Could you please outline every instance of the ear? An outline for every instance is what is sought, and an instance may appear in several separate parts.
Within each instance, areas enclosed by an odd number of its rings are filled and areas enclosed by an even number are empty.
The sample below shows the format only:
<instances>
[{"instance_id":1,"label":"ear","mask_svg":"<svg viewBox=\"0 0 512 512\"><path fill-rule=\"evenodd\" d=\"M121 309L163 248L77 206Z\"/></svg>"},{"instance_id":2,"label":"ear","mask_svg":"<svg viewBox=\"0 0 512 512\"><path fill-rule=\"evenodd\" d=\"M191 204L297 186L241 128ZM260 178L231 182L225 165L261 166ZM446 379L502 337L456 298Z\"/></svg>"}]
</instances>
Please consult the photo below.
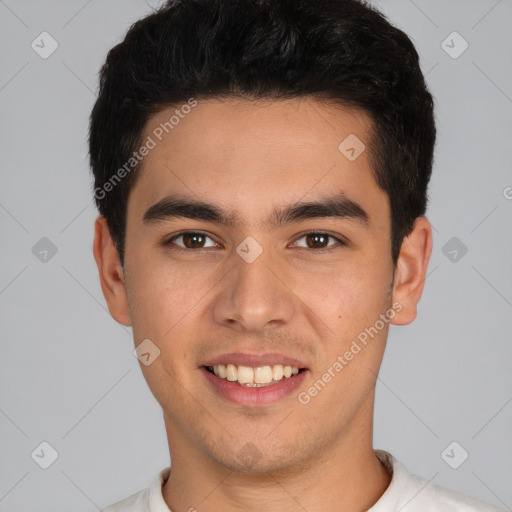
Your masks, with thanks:
<instances>
[{"instance_id":1,"label":"ear","mask_svg":"<svg viewBox=\"0 0 512 512\"><path fill-rule=\"evenodd\" d=\"M393 298L393 304L398 303L402 308L396 307L397 313L390 323L397 325L405 325L411 323L417 316L417 306L422 294L428 266L432 249L432 227L426 217L418 217L414 223L412 232L404 238L394 273Z\"/></svg>"},{"instance_id":2,"label":"ear","mask_svg":"<svg viewBox=\"0 0 512 512\"><path fill-rule=\"evenodd\" d=\"M95 222L95 233L93 247L93 253L98 267L101 286L110 313L115 320L120 323L127 326L131 325L124 274L120 261L118 252L111 237L109 228L105 216L99 215Z\"/></svg>"}]
</instances>

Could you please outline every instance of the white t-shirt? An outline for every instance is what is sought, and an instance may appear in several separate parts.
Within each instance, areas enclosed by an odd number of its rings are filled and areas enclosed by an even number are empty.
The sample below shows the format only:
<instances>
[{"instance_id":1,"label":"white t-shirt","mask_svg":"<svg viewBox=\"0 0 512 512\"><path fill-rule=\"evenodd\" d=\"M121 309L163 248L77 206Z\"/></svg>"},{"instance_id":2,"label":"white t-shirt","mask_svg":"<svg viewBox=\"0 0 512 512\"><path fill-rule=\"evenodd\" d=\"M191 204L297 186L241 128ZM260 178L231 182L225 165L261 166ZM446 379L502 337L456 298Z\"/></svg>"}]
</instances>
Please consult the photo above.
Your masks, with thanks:
<instances>
[{"instance_id":1,"label":"white t-shirt","mask_svg":"<svg viewBox=\"0 0 512 512\"><path fill-rule=\"evenodd\" d=\"M381 450L375 450L376 455L382 462L392 476L390 484L381 497L367 512L427 512L504 512L503 510L483 502L434 484L430 483L424 478L410 474L403 465L399 462L388 452ZM164 500L162 494L162 486L166 481L172 468L168 466L157 475L150 487L106 508L102 512L171 512Z\"/></svg>"}]
</instances>

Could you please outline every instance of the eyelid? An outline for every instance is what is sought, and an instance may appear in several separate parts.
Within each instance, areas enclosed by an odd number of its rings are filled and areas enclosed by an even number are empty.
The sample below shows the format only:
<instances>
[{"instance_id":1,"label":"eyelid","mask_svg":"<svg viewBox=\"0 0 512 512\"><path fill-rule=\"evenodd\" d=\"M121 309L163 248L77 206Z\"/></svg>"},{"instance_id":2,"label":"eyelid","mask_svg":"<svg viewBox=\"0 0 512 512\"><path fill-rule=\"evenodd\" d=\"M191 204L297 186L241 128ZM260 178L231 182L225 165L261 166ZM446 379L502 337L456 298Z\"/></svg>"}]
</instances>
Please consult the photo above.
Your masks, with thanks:
<instances>
[{"instance_id":1,"label":"eyelid","mask_svg":"<svg viewBox=\"0 0 512 512\"><path fill-rule=\"evenodd\" d=\"M308 235L324 235L335 240L342 246L347 246L349 242L340 235L334 235L328 231L316 230L308 230L297 236L294 243L295 243L302 238ZM329 251L335 248L337 246L336 245L330 246L324 248L316 249L302 248L304 249L308 249L315 252L322 252Z\"/></svg>"},{"instance_id":2,"label":"eyelid","mask_svg":"<svg viewBox=\"0 0 512 512\"><path fill-rule=\"evenodd\" d=\"M314 234L324 235L337 241L340 246L347 246L348 242L344 238L339 235L335 235L327 231L315 230L307 230L296 237L294 243L308 235L316 235ZM198 234L211 239L214 243L219 244L208 233L198 230L186 230L175 234L165 240L163 245L169 245L176 239L187 234ZM211 249L211 247L191 249L185 247L177 246L172 250L192 252L190 251L195 251L195 252L206 249ZM314 252L322 252L329 251L336 247L336 245L323 248L315 249L300 247L301 249L305 249Z\"/></svg>"},{"instance_id":3,"label":"eyelid","mask_svg":"<svg viewBox=\"0 0 512 512\"><path fill-rule=\"evenodd\" d=\"M174 240L183 236L187 234L197 234L211 239L214 243L218 244L209 234L203 231L197 230L185 230L171 236L164 241L163 245L170 245ZM189 251L198 251L202 249L210 249L209 247L196 249L191 249L184 247L178 246L172 249L178 250Z\"/></svg>"}]
</instances>

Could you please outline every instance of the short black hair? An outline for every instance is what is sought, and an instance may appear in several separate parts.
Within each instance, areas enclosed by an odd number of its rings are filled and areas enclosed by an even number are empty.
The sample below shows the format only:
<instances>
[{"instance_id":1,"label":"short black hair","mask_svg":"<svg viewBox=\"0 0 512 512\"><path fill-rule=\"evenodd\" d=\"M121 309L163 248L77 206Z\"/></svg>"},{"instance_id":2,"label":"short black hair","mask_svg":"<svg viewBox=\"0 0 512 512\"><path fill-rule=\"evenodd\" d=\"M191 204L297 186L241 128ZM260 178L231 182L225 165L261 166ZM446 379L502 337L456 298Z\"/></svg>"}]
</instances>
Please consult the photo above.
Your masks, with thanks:
<instances>
[{"instance_id":1,"label":"short black hair","mask_svg":"<svg viewBox=\"0 0 512 512\"><path fill-rule=\"evenodd\" d=\"M427 188L431 175L436 134L433 100L420 69L418 53L408 36L390 23L383 14L363 0L170 0L161 7L132 25L123 40L109 51L105 64L101 68L99 93L90 118L89 144L90 162L94 176L95 200L100 213L105 217L123 266L128 196L135 182L138 165L128 170L126 164L142 142L142 134L150 116L168 107L202 99L238 97L249 100L267 99L276 100L304 97L333 102L364 111L372 121L372 132L368 144L370 160L378 186L386 192L390 201L392 261L396 263L404 237L410 233L415 219L425 214L428 200Z\"/></svg>"}]
</instances>

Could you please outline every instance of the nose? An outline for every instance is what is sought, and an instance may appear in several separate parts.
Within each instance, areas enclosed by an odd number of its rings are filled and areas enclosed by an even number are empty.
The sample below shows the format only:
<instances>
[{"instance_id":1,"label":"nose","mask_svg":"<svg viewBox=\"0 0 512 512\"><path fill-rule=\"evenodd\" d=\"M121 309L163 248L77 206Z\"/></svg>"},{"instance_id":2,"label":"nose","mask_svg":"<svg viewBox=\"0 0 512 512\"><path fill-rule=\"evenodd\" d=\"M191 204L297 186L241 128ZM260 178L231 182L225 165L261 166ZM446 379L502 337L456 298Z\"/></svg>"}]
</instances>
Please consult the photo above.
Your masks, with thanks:
<instances>
[{"instance_id":1,"label":"nose","mask_svg":"<svg viewBox=\"0 0 512 512\"><path fill-rule=\"evenodd\" d=\"M244 258L234 251L229 263L231 269L223 282L224 286L215 299L212 307L215 323L243 332L260 332L271 327L280 327L290 322L297 307L297 299L286 278L283 268L279 268L278 262L272 259L270 251L265 250L253 261Z\"/></svg>"}]
</instances>

